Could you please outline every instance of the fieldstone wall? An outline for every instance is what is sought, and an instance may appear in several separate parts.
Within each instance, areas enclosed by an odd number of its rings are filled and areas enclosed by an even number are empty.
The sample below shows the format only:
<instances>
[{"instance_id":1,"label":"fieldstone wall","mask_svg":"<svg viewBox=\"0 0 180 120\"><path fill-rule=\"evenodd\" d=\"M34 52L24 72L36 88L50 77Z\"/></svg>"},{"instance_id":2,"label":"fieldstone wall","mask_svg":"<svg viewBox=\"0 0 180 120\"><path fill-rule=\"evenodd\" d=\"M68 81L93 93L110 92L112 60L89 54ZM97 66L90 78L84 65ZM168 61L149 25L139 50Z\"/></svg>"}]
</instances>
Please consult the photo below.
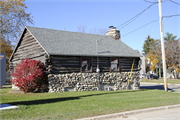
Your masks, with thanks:
<instances>
[{"instance_id":1,"label":"fieldstone wall","mask_svg":"<svg viewBox=\"0 0 180 120\"><path fill-rule=\"evenodd\" d=\"M129 89L138 90L140 87L139 77L139 73L137 72L133 72L131 76L131 78L129 84L128 83L130 72L112 73L107 72L108 73L81 73L63 74L50 74L48 75L49 87L49 92L55 92L74 91L84 91L103 90L107 91L114 90L120 90Z\"/></svg>"}]
</instances>

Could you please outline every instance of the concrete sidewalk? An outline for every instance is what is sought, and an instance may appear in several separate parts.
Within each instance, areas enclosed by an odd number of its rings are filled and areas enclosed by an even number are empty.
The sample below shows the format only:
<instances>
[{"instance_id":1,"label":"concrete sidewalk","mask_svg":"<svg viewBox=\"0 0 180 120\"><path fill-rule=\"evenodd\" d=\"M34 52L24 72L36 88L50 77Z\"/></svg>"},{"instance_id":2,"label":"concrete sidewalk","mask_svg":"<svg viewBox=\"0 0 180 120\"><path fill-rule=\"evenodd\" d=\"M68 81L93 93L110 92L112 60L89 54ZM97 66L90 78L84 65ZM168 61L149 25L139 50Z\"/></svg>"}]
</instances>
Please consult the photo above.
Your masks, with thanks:
<instances>
[{"instance_id":1,"label":"concrete sidewalk","mask_svg":"<svg viewBox=\"0 0 180 120\"><path fill-rule=\"evenodd\" d=\"M105 120L103 119L112 120L180 120L180 104L176 105L174 105L158 107L144 109L138 110L129 111L125 112L118 113L105 115L92 117L80 119L77 120Z\"/></svg>"}]
</instances>

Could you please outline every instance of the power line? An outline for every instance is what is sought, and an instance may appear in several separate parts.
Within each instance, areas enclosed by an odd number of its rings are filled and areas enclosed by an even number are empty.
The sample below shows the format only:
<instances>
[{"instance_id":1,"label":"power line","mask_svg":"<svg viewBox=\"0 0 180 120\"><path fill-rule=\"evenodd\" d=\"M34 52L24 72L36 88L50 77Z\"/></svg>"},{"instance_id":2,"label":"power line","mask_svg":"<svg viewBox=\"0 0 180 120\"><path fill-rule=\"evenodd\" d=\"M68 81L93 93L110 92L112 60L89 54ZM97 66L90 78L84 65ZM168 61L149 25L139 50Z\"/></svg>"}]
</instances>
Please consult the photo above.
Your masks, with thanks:
<instances>
[{"instance_id":1,"label":"power line","mask_svg":"<svg viewBox=\"0 0 180 120\"><path fill-rule=\"evenodd\" d=\"M179 3L172 1L174 0L168 0L171 2L175 4L180 5Z\"/></svg>"},{"instance_id":2,"label":"power line","mask_svg":"<svg viewBox=\"0 0 180 120\"><path fill-rule=\"evenodd\" d=\"M145 9L143 11L136 15L124 23L115 28L118 28L121 27L119 30L127 26L129 24L134 21L137 17L139 17L142 13L144 13L146 10L153 6L153 5L157 4L158 2L153 2L154 3L149 6ZM108 36L105 36L104 38L101 38L100 40L97 40L100 41L108 37ZM122 26L122 27L121 26Z\"/></svg>"},{"instance_id":3,"label":"power line","mask_svg":"<svg viewBox=\"0 0 180 120\"><path fill-rule=\"evenodd\" d=\"M180 14L176 14L176 15L164 16L163 17L163 18L167 18L171 17L180 16Z\"/></svg>"},{"instance_id":4,"label":"power line","mask_svg":"<svg viewBox=\"0 0 180 120\"><path fill-rule=\"evenodd\" d=\"M122 36L123 37L136 31L150 24L159 20L159 19L155 20L154 20L136 29ZM168 18L178 16L180 16L180 14L177 14L175 15L164 16L161 18Z\"/></svg>"},{"instance_id":5,"label":"power line","mask_svg":"<svg viewBox=\"0 0 180 120\"><path fill-rule=\"evenodd\" d=\"M126 26L132 22L138 17L145 11L151 7L152 6L158 3L159 2L151 2L154 3L149 6L144 10L135 16L133 17L129 20L117 27L117 28L122 27L120 29L124 28ZM140 29L150 24L159 20L158 18L158 20L154 20L136 29L122 36L123 37L127 35ZM176 14L178 15L163 16L163 18L167 18L176 16L180 16L180 14ZM104 39L109 36L105 36L105 37L100 39L99 41ZM167 0L163 1L165 2Z\"/></svg>"},{"instance_id":6,"label":"power line","mask_svg":"<svg viewBox=\"0 0 180 120\"><path fill-rule=\"evenodd\" d=\"M134 21L137 18L148 9L159 2L155 2L149 6L145 9L144 10L127 21L119 26L117 28L121 27L119 30L127 26L129 24ZM122 27L121 26L122 26Z\"/></svg>"},{"instance_id":7,"label":"power line","mask_svg":"<svg viewBox=\"0 0 180 120\"><path fill-rule=\"evenodd\" d=\"M153 6L154 4L157 4L158 2L155 2L152 4L145 9L143 11L131 18L130 20L127 21L124 23L115 28L118 28L121 27L120 29L124 28L126 26L132 22L144 12L145 12L146 10L149 9L151 6ZM108 37L108 36L105 36L104 38L101 38L100 40L97 40L99 41L102 40ZM123 27L121 27L122 25ZM124 25L124 26L123 25Z\"/></svg>"},{"instance_id":8,"label":"power line","mask_svg":"<svg viewBox=\"0 0 180 120\"><path fill-rule=\"evenodd\" d=\"M158 19L156 20L154 20L138 28L122 36L123 37L138 30L154 22L156 22L160 20Z\"/></svg>"},{"instance_id":9,"label":"power line","mask_svg":"<svg viewBox=\"0 0 180 120\"><path fill-rule=\"evenodd\" d=\"M151 2L146 0L142 0L149 3L154 3L156 2Z\"/></svg>"},{"instance_id":10,"label":"power line","mask_svg":"<svg viewBox=\"0 0 180 120\"><path fill-rule=\"evenodd\" d=\"M111 1L111 0L108 2L107 1L107 5L106 3L103 7L102 6L100 11L97 12L99 12L105 8Z\"/></svg>"},{"instance_id":11,"label":"power line","mask_svg":"<svg viewBox=\"0 0 180 120\"><path fill-rule=\"evenodd\" d=\"M147 0L142 0L149 3L154 3L156 2L152 2ZM162 2L165 2L170 0L163 0L165 1L162 0ZM157 3L159 3L158 1Z\"/></svg>"}]
</instances>

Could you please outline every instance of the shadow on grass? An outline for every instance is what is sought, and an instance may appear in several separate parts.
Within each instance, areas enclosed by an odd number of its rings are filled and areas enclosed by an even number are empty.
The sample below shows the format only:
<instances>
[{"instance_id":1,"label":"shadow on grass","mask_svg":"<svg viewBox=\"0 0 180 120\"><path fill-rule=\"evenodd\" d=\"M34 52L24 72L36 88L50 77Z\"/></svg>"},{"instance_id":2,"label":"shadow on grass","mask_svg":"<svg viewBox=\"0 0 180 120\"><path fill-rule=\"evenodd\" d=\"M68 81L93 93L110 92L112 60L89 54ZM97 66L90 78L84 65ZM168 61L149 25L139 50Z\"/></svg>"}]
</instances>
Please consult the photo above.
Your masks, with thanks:
<instances>
[{"instance_id":1,"label":"shadow on grass","mask_svg":"<svg viewBox=\"0 0 180 120\"><path fill-rule=\"evenodd\" d=\"M140 89L153 89L164 90L164 85L156 85L152 86L140 86ZM169 88L168 88L168 90L173 90Z\"/></svg>"},{"instance_id":2,"label":"shadow on grass","mask_svg":"<svg viewBox=\"0 0 180 120\"><path fill-rule=\"evenodd\" d=\"M6 89L11 88L13 87L1 87L0 89Z\"/></svg>"},{"instance_id":3,"label":"shadow on grass","mask_svg":"<svg viewBox=\"0 0 180 120\"><path fill-rule=\"evenodd\" d=\"M10 84L7 85L6 83L5 85L3 85L0 89L3 89L12 88L12 85Z\"/></svg>"},{"instance_id":4,"label":"shadow on grass","mask_svg":"<svg viewBox=\"0 0 180 120\"><path fill-rule=\"evenodd\" d=\"M67 101L71 100L75 100L82 99L82 97L88 97L97 96L109 94L115 94L122 93L137 92L146 91L149 89L139 89L141 90L127 91L122 91L110 92L95 94L84 95L73 97L56 98L44 99L36 100L26 101L12 102L7 103L7 104L18 105L37 105L42 104L53 103Z\"/></svg>"}]
</instances>

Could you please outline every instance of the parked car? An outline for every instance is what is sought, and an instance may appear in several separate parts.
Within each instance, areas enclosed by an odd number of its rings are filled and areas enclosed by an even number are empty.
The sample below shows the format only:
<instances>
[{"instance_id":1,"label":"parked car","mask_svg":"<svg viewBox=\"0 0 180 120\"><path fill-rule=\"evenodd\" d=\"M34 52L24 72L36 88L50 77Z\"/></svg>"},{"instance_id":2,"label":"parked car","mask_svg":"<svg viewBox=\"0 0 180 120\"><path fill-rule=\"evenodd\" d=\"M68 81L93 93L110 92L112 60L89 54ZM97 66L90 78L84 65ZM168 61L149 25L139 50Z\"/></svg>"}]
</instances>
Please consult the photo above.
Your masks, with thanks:
<instances>
[{"instance_id":1,"label":"parked car","mask_svg":"<svg viewBox=\"0 0 180 120\"><path fill-rule=\"evenodd\" d=\"M158 76L153 74L150 74L146 76L148 77L146 78L151 79L157 79L158 81L159 77Z\"/></svg>"},{"instance_id":2,"label":"parked car","mask_svg":"<svg viewBox=\"0 0 180 120\"><path fill-rule=\"evenodd\" d=\"M150 74L147 74L147 79L151 78L150 77Z\"/></svg>"}]
</instances>

